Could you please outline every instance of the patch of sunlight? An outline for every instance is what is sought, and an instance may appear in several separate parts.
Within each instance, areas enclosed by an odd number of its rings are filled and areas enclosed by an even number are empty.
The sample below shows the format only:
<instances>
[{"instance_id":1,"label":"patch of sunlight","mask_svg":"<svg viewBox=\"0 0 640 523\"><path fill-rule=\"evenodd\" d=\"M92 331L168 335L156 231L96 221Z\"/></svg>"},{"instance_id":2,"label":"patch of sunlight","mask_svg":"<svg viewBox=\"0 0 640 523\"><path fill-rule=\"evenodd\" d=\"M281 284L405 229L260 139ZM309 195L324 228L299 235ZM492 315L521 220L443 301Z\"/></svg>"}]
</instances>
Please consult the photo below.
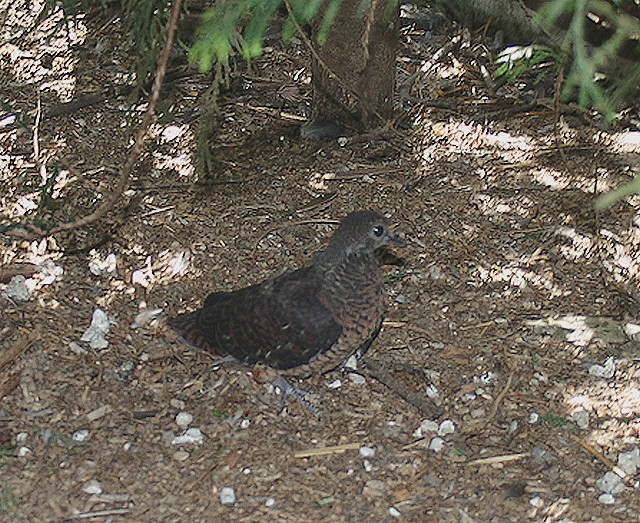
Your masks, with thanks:
<instances>
[{"instance_id":1,"label":"patch of sunlight","mask_svg":"<svg viewBox=\"0 0 640 523\"><path fill-rule=\"evenodd\" d=\"M551 298L559 297L567 295L567 291L557 286L552 280L552 274L550 271L548 275L540 274L532 270L521 267L519 264L515 263L503 267L497 266L486 268L479 265L476 268L479 279L483 284L488 283L505 283L513 287L520 289L531 287L545 291L545 295Z\"/></svg>"},{"instance_id":2,"label":"patch of sunlight","mask_svg":"<svg viewBox=\"0 0 640 523\"><path fill-rule=\"evenodd\" d=\"M516 215L522 217L530 217L535 205L532 200L525 196L516 196L508 198L481 193L477 193L470 199L484 215L491 216L498 216L507 214L512 215Z\"/></svg>"},{"instance_id":3,"label":"patch of sunlight","mask_svg":"<svg viewBox=\"0 0 640 523\"><path fill-rule=\"evenodd\" d=\"M180 177L189 177L194 176L195 168L191 160L190 155L186 153L175 155L164 155L154 154L154 172L151 174L155 177L160 177L163 172L174 170Z\"/></svg>"},{"instance_id":4,"label":"patch of sunlight","mask_svg":"<svg viewBox=\"0 0 640 523\"><path fill-rule=\"evenodd\" d=\"M594 240L589 236L578 233L574 228L565 226L558 226L555 232L556 235L565 237L571 240L571 244L561 246L560 250L564 256L568 259L575 261L590 257L590 253L594 247Z\"/></svg>"},{"instance_id":5,"label":"patch of sunlight","mask_svg":"<svg viewBox=\"0 0 640 523\"><path fill-rule=\"evenodd\" d=\"M551 317L533 320L526 320L524 324L533 328L534 332L550 336L559 339L564 339L577 347L585 347L595 341L599 341L606 345L626 343L628 339L622 323L610 317L577 315L568 315L560 317Z\"/></svg>"},{"instance_id":6,"label":"patch of sunlight","mask_svg":"<svg viewBox=\"0 0 640 523\"><path fill-rule=\"evenodd\" d=\"M613 133L611 137L613 149L617 151L631 153L640 153L640 131L625 131L627 132Z\"/></svg>"},{"instance_id":7,"label":"patch of sunlight","mask_svg":"<svg viewBox=\"0 0 640 523\"><path fill-rule=\"evenodd\" d=\"M12 43L15 39L9 35L0 46L0 59L15 82L31 85L37 85L39 89L55 92L63 103L72 98L76 85L75 71L77 60L72 50L86 41L87 27L79 13L74 20L63 20L63 3L57 3L50 15L36 26L28 29L33 35L34 41L29 42L26 38L23 49ZM4 15L3 21L6 27L12 27L14 31L25 23L24 13L10 8ZM54 57L49 65L45 62L50 56Z\"/></svg>"},{"instance_id":8,"label":"patch of sunlight","mask_svg":"<svg viewBox=\"0 0 640 523\"><path fill-rule=\"evenodd\" d=\"M484 141L486 144L498 147L504 150L512 150L531 151L534 149L535 141L525 136L516 136L510 133L504 131L500 131L496 133L485 131L484 137Z\"/></svg>"},{"instance_id":9,"label":"patch of sunlight","mask_svg":"<svg viewBox=\"0 0 640 523\"><path fill-rule=\"evenodd\" d=\"M629 445L637 445L637 431L640 427L636 417L640 414L640 390L631 378L628 371L623 369L617 371L614 378L606 379L590 376L586 378L581 386L568 387L564 390L565 402L568 408L568 413L572 418L581 412L588 413L590 419L588 423L592 430L584 440L594 445L613 449L626 450ZM602 419L603 415L606 419L612 416L617 417L606 422ZM624 364L624 359L618 362Z\"/></svg>"},{"instance_id":10,"label":"patch of sunlight","mask_svg":"<svg viewBox=\"0 0 640 523\"><path fill-rule=\"evenodd\" d=\"M517 164L530 161L530 157L536 146L535 141L525 136L517 136L504 131L494 132L478 122L469 123L451 118L448 122L438 122L424 128L430 140L437 139L437 149L432 151L433 147L425 147L423 154L423 159L428 161L432 156L436 157L438 153L447 155L450 151L456 154L467 153L481 153L483 149L491 148L493 150L498 149L502 151L502 160L512 164Z\"/></svg>"},{"instance_id":11,"label":"patch of sunlight","mask_svg":"<svg viewBox=\"0 0 640 523\"><path fill-rule=\"evenodd\" d=\"M559 171L547 168L532 170L531 175L534 180L540 184L553 189L559 190L567 188L571 182L566 174Z\"/></svg>"},{"instance_id":12,"label":"patch of sunlight","mask_svg":"<svg viewBox=\"0 0 640 523\"><path fill-rule=\"evenodd\" d=\"M637 277L640 273L640 266L638 262L637 249L637 244L633 244L629 241L621 238L614 233L606 229L600 229L600 236L607 241L601 242L601 247L607 254L606 259L603 259L603 265L617 282L628 282L629 279ZM634 252L630 249L635 246Z\"/></svg>"},{"instance_id":13,"label":"patch of sunlight","mask_svg":"<svg viewBox=\"0 0 640 523\"><path fill-rule=\"evenodd\" d=\"M436 70L439 77L444 80L448 80L460 78L464 75L465 69L462 63L458 61L455 57L451 57L451 63L446 65L444 64L439 64ZM428 72L433 69L433 65L430 59L421 66L421 72Z\"/></svg>"}]
</instances>

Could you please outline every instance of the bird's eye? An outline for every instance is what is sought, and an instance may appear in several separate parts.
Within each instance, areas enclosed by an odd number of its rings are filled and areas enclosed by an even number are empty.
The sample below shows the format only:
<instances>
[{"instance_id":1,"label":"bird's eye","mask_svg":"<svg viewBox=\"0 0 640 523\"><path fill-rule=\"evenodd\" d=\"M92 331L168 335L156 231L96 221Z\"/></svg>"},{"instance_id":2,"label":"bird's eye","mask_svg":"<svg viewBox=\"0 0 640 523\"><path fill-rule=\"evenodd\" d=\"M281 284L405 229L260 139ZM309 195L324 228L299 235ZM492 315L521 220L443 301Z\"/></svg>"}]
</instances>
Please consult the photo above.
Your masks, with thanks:
<instances>
[{"instance_id":1,"label":"bird's eye","mask_svg":"<svg viewBox=\"0 0 640 523\"><path fill-rule=\"evenodd\" d=\"M381 237L384 232L384 227L380 225L376 225L378 226L374 226L372 230L374 235L379 237L380 235Z\"/></svg>"}]
</instances>

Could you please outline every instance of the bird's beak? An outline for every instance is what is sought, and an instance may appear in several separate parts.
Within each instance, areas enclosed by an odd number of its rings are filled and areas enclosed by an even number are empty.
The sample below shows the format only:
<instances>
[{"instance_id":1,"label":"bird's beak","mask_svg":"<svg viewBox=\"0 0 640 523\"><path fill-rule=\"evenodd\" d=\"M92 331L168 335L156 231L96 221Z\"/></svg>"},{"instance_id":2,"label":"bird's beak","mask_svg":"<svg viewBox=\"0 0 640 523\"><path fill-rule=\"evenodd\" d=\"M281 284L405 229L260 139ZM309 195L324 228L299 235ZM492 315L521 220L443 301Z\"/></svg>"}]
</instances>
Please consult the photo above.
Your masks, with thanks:
<instances>
[{"instance_id":1,"label":"bird's beak","mask_svg":"<svg viewBox=\"0 0 640 523\"><path fill-rule=\"evenodd\" d=\"M388 234L387 234L391 244L396 246L402 248L406 247L407 245L406 241L401 238L394 233L389 231Z\"/></svg>"}]
</instances>

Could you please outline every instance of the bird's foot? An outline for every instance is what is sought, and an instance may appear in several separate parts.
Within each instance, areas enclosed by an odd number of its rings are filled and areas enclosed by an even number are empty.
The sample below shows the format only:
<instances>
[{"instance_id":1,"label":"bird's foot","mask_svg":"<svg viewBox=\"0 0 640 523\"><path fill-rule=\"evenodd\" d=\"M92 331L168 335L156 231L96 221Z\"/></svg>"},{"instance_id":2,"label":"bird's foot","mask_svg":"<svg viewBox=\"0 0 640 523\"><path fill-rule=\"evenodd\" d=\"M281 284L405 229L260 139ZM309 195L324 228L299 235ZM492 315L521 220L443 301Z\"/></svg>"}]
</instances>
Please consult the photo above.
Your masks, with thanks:
<instances>
[{"instance_id":1,"label":"bird's foot","mask_svg":"<svg viewBox=\"0 0 640 523\"><path fill-rule=\"evenodd\" d=\"M253 370L254 378L260 383L271 383L276 388L281 390L281 397L279 403L279 411L282 411L287 397L292 397L311 412L315 417L320 417L320 396L314 392L299 388L293 385L271 368L256 365Z\"/></svg>"}]
</instances>

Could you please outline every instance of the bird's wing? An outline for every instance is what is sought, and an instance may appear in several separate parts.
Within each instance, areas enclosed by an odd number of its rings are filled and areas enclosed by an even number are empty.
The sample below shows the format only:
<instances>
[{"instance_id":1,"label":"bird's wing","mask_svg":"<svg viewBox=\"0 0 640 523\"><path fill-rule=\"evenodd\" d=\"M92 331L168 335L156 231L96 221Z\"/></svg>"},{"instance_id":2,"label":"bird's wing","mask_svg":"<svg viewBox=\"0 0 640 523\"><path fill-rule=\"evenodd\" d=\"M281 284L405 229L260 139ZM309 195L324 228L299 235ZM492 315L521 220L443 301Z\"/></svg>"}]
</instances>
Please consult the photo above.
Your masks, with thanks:
<instances>
[{"instance_id":1,"label":"bird's wing","mask_svg":"<svg viewBox=\"0 0 640 523\"><path fill-rule=\"evenodd\" d=\"M317 355L330 349L340 337L342 327L335 321L330 312L318 299L318 293L322 283L321 277L312 266L288 272L272 280L229 293L219 292L208 296L201 310L176 317L169 323L179 331L186 340L199 347L224 355L230 355L242 362L251 364L259 362L266 363L277 369L287 369L307 363Z\"/></svg>"}]
</instances>

